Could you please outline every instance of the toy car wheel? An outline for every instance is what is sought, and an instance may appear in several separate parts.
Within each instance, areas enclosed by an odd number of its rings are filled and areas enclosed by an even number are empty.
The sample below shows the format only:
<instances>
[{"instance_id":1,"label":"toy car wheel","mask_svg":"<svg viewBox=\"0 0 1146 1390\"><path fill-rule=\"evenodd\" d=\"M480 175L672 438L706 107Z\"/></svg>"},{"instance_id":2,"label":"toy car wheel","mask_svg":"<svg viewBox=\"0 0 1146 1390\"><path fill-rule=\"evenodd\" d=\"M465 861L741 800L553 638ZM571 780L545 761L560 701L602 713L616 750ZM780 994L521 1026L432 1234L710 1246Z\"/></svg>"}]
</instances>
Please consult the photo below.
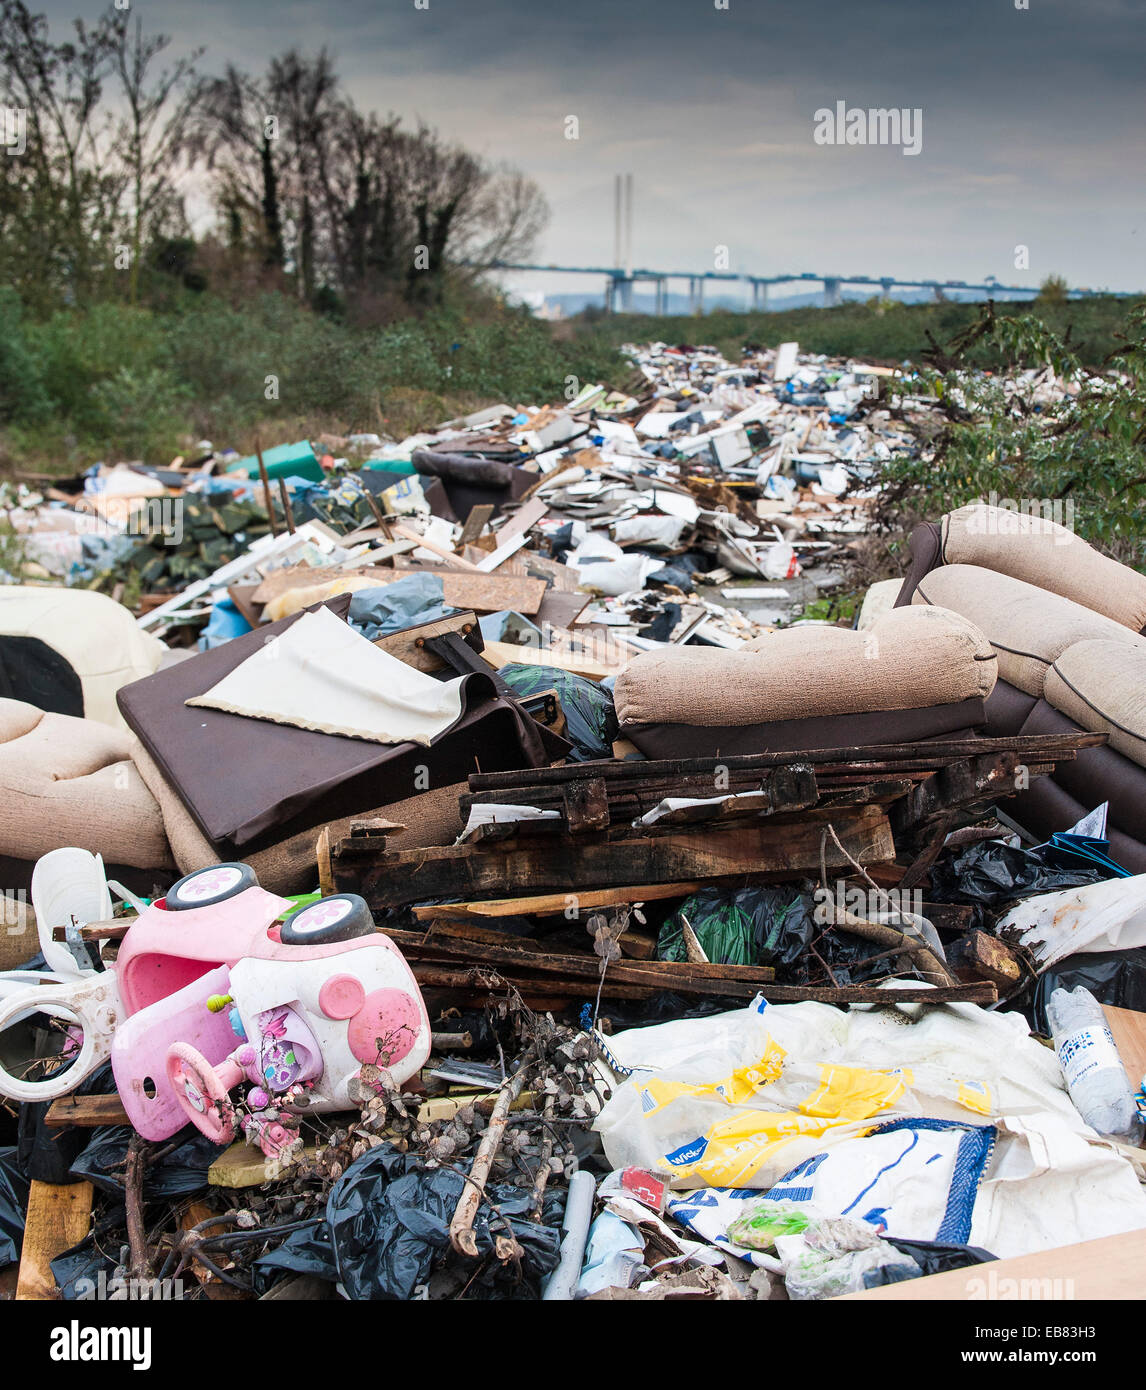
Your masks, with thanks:
<instances>
[{"instance_id":1,"label":"toy car wheel","mask_svg":"<svg viewBox=\"0 0 1146 1390\"><path fill-rule=\"evenodd\" d=\"M165 896L166 909L173 911L188 910L221 903L252 887L258 886L258 880L251 867L238 861L219 864L188 874L175 883Z\"/></svg>"},{"instance_id":2,"label":"toy car wheel","mask_svg":"<svg viewBox=\"0 0 1146 1390\"><path fill-rule=\"evenodd\" d=\"M321 945L351 939L375 931L375 926L372 915L364 899L355 894L334 894L293 912L284 920L280 934L281 943L288 945Z\"/></svg>"},{"instance_id":3,"label":"toy car wheel","mask_svg":"<svg viewBox=\"0 0 1146 1390\"><path fill-rule=\"evenodd\" d=\"M229 1144L235 1135L235 1112L228 1095L214 1069L197 1049L185 1043L173 1043L168 1051L166 1062L167 1076L178 1104L190 1120L200 1131L217 1144Z\"/></svg>"}]
</instances>

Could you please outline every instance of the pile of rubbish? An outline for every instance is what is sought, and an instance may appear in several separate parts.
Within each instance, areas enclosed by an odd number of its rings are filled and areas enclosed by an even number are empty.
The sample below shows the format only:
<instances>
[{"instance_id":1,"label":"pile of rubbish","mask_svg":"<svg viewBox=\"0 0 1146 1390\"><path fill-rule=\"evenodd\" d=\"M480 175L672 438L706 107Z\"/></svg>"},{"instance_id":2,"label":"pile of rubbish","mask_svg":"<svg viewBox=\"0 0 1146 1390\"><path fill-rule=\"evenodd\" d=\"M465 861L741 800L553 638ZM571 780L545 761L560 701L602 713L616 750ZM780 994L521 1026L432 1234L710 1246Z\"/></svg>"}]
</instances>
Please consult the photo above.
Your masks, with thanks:
<instances>
[{"instance_id":1,"label":"pile of rubbish","mask_svg":"<svg viewBox=\"0 0 1146 1390\"><path fill-rule=\"evenodd\" d=\"M880 463L922 445L935 406L906 371L803 354L791 342L729 361L709 347L634 345L624 389L588 385L559 405L495 405L401 441L365 434L284 444L244 458L202 444L168 465L94 465L83 477L4 484L0 505L11 532L0 596L0 839L9 885L0 972L0 1285L17 1298L97 1299L111 1286L156 1285L183 1299L732 1301L835 1298L1037 1254L1069 1273L1069 1246L1145 1230L1146 834L1135 800L1146 735L1120 705L1086 713L1066 665L1075 647L1101 647L1130 690L1146 653L1146 581L1079 543L1046 566L1036 533L1000 533L995 507L950 514L913 539L911 574L870 588L855 614L816 601L846 591L852 549L872 532Z\"/></svg>"}]
</instances>

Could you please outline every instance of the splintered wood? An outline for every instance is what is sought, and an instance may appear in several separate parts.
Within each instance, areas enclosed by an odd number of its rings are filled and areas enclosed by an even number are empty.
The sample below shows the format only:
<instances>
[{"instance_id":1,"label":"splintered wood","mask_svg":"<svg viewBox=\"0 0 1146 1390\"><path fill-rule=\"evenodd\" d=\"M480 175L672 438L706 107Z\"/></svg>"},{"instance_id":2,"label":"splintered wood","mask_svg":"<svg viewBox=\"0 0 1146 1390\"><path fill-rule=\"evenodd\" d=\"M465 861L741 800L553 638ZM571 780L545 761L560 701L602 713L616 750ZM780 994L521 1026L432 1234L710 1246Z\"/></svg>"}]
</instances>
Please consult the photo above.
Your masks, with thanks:
<instances>
[{"instance_id":1,"label":"splintered wood","mask_svg":"<svg viewBox=\"0 0 1146 1390\"><path fill-rule=\"evenodd\" d=\"M923 743L667 761L607 761L471 776L462 809L491 804L525 805L558 813L549 819L483 825L463 844L387 852L385 826L353 823L350 835L325 848L324 873L334 891L361 893L375 913L406 907L423 932L385 928L407 956L422 987L454 989L473 996L509 981L539 1007L592 995L602 967L593 955L495 930L498 918L603 912L616 918L622 957L607 964L603 987L606 998L641 999L661 990L726 998L815 999L845 1003L887 998L873 985L776 985L771 969L693 961L674 963L649 959L653 937L624 930L618 916L634 904L687 896L706 886L738 887L871 871L889 884L922 879L948 826L1012 790L1020 767L1033 776L1103 740L1101 735L1058 735L995 739L954 739ZM956 977L935 967L930 977L941 985L896 992L899 1000L990 1002L1015 985L1016 963L978 940L968 943ZM909 848L910 867L896 865L896 837ZM863 921L861 935L893 930Z\"/></svg>"}]
</instances>

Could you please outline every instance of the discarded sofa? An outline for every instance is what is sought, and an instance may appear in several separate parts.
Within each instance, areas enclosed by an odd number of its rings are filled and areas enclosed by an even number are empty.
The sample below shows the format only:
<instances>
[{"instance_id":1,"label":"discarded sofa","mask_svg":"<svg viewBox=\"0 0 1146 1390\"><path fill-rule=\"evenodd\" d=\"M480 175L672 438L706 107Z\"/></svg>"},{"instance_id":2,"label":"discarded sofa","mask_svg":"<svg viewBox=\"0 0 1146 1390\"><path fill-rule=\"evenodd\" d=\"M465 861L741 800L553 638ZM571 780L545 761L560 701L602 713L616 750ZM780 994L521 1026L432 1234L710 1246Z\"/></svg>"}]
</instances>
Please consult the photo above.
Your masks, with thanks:
<instances>
[{"instance_id":1,"label":"discarded sofa","mask_svg":"<svg viewBox=\"0 0 1146 1390\"><path fill-rule=\"evenodd\" d=\"M65 843L102 855L109 873L145 895L164 888L177 873L188 873L218 862L216 854L182 801L141 744L126 731L111 729L96 721L49 713L22 702L0 699L0 843L6 884L27 888L36 859ZM382 817L402 827L388 838L393 848L415 848L452 843L463 828L457 801L467 786L462 782L430 788L402 800L365 809L331 823L331 832L337 839L348 834L351 819ZM311 890L316 874L316 830L281 837L245 858L266 888L279 894Z\"/></svg>"},{"instance_id":2,"label":"discarded sofa","mask_svg":"<svg viewBox=\"0 0 1146 1390\"><path fill-rule=\"evenodd\" d=\"M85 717L122 729L124 725L115 702L116 692L124 685L156 671L166 649L157 638L141 630L128 609L108 596L84 589L29 586L0 586L0 698L27 702L46 712Z\"/></svg>"},{"instance_id":3,"label":"discarded sofa","mask_svg":"<svg viewBox=\"0 0 1146 1390\"><path fill-rule=\"evenodd\" d=\"M318 834L325 825L335 839L348 835L351 819L384 818L399 827L390 836L391 848L417 848L452 843L462 829L458 801L469 773L543 766L567 753L570 745L528 717L481 672L464 678L460 718L427 746L410 742L385 745L187 705L302 617L300 613L121 687L118 701L134 734L88 719L45 711L25 702L0 699L0 839L9 886L27 885L35 859L64 843L101 854L115 877L146 895L177 872L188 873L227 858L248 862L270 892L291 893L310 889L316 876ZM351 595L319 606L345 618Z\"/></svg>"},{"instance_id":4,"label":"discarded sofa","mask_svg":"<svg viewBox=\"0 0 1146 1390\"><path fill-rule=\"evenodd\" d=\"M1134 873L1146 871L1146 605L1146 576L1103 556L1061 525L997 508L972 505L919 528L912 535L912 565L897 599L897 605L929 606L962 614L979 625L998 657L999 680L986 705L986 735L1098 732L1109 735L1108 745L1083 751L1010 801L1008 810L1027 828L1039 836L1065 830L1100 803L1109 801L1108 829L1112 855Z\"/></svg>"},{"instance_id":5,"label":"discarded sofa","mask_svg":"<svg viewBox=\"0 0 1146 1390\"><path fill-rule=\"evenodd\" d=\"M863 631L824 626L799 626L754 639L738 650L678 646L640 654L617 677L614 694L622 734L650 758L699 757L893 743L972 733L985 722L985 702L996 684L996 654L971 620L940 608L892 609Z\"/></svg>"}]
</instances>

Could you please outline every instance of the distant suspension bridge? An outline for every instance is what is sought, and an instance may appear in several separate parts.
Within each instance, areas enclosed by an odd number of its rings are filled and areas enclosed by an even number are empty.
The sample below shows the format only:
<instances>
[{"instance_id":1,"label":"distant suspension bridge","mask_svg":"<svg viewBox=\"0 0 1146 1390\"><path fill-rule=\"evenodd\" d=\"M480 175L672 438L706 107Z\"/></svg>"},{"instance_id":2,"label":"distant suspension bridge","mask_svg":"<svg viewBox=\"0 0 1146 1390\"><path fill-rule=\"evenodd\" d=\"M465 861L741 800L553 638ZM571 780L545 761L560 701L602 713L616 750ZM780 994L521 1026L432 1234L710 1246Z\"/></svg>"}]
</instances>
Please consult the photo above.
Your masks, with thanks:
<instances>
[{"instance_id":1,"label":"distant suspension bridge","mask_svg":"<svg viewBox=\"0 0 1146 1390\"><path fill-rule=\"evenodd\" d=\"M1039 292L1030 286L1005 285L990 277L980 284L959 280L936 280L864 275L823 275L810 272L764 276L727 271L691 271L636 269L493 261L487 269L512 272L537 272L599 276L605 279L604 304L608 312L627 312L632 310L634 287L640 283L654 285L656 315L666 313L669 281L687 281L690 313L703 312L705 287L715 283L737 283L751 287L751 308L766 311L770 285L820 283L824 308L841 304L843 286L877 286L883 298L896 288L931 290L936 300L943 302L951 291L976 292L991 296L1033 296ZM1140 292L1068 288L1067 295L1073 299L1105 297L1136 298Z\"/></svg>"}]
</instances>

